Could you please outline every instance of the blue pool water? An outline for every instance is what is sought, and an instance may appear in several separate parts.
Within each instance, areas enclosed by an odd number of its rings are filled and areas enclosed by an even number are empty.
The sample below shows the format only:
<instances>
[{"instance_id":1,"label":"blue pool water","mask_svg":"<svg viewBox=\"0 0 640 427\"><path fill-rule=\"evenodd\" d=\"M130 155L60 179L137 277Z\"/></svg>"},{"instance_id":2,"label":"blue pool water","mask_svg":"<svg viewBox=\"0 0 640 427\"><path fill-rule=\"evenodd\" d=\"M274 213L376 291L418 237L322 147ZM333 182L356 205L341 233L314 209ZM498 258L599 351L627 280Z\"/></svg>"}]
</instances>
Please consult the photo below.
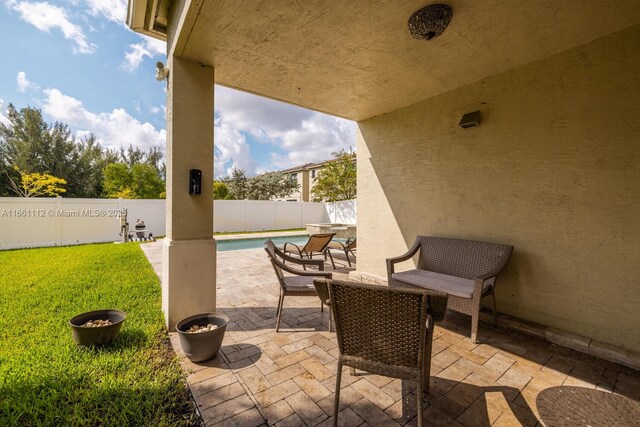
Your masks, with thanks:
<instances>
[{"instance_id":1,"label":"blue pool water","mask_svg":"<svg viewBox=\"0 0 640 427\"><path fill-rule=\"evenodd\" d=\"M264 242L269 238L264 237L262 238L239 239L225 240L217 240L217 251L228 251L248 249L254 249L263 248ZM308 235L294 235L290 236L270 237L276 246L281 247L287 242L291 242L300 245L304 245L308 239Z\"/></svg>"},{"instance_id":2,"label":"blue pool water","mask_svg":"<svg viewBox=\"0 0 640 427\"><path fill-rule=\"evenodd\" d=\"M269 237L263 237L261 238L238 239L222 240L217 240L217 251L227 251L263 248L264 243ZM291 235L289 236L270 237L274 244L279 247L282 247L285 243L290 242L302 246L308 241L309 235ZM344 242L346 239L339 239L335 238L332 240L336 240Z\"/></svg>"}]
</instances>

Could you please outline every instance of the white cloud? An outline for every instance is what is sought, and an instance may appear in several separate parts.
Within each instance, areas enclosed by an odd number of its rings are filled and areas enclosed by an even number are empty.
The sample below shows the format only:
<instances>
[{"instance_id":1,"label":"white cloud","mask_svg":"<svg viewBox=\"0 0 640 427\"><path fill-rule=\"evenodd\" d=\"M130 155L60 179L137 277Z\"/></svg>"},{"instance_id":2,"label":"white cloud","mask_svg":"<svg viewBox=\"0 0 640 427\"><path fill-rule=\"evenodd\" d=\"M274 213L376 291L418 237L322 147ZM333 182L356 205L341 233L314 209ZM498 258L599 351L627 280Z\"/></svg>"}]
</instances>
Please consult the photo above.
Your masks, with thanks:
<instances>
[{"instance_id":1,"label":"white cloud","mask_svg":"<svg viewBox=\"0 0 640 427\"><path fill-rule=\"evenodd\" d=\"M141 43L132 44L128 46L130 50L127 53L126 51L123 66L124 69L131 72L137 69L143 61L145 57L152 58L166 55L166 43L160 40L147 37L144 37Z\"/></svg>"},{"instance_id":2,"label":"white cloud","mask_svg":"<svg viewBox=\"0 0 640 427\"><path fill-rule=\"evenodd\" d=\"M148 49L156 56L160 55L161 56L166 56L166 42L161 40L145 36L142 36Z\"/></svg>"},{"instance_id":3,"label":"white cloud","mask_svg":"<svg viewBox=\"0 0 640 427\"><path fill-rule=\"evenodd\" d=\"M313 113L312 117L301 122L298 127L284 132L280 138L281 142L280 147L288 153L284 156L276 154L272 156L273 165L281 169L312 162L322 161L332 158L332 153L345 149L355 149L355 123L347 120L319 113Z\"/></svg>"},{"instance_id":4,"label":"white cloud","mask_svg":"<svg viewBox=\"0 0 640 427\"><path fill-rule=\"evenodd\" d=\"M0 123L3 124L8 125L11 123L6 115L6 111L4 108L4 100L0 98Z\"/></svg>"},{"instance_id":5,"label":"white cloud","mask_svg":"<svg viewBox=\"0 0 640 427\"><path fill-rule=\"evenodd\" d=\"M39 86L29 81L26 76L26 72L21 71L19 73L18 71L16 82L17 80L17 88L19 92L26 92L27 90L34 89L39 89Z\"/></svg>"},{"instance_id":6,"label":"white cloud","mask_svg":"<svg viewBox=\"0 0 640 427\"><path fill-rule=\"evenodd\" d=\"M115 22L126 27L127 5L127 0L84 0L85 3L88 9L89 14L95 17L104 17L111 21Z\"/></svg>"},{"instance_id":7,"label":"white cloud","mask_svg":"<svg viewBox=\"0 0 640 427\"><path fill-rule=\"evenodd\" d=\"M214 129L215 152L214 159L214 174L216 178L228 176L230 174L233 167L239 168L249 172L250 176L255 169L255 163L251 157L249 144L247 143L244 135L228 123L223 122L219 119L216 119Z\"/></svg>"},{"instance_id":8,"label":"white cloud","mask_svg":"<svg viewBox=\"0 0 640 427\"><path fill-rule=\"evenodd\" d=\"M35 2L8 0L6 3L8 7L19 13L22 19L42 31L50 33L52 29L59 29L63 34L66 39L74 43L73 49L74 53L94 53L97 47L93 44L88 42L83 31L80 26L74 24L69 21L66 10L46 2Z\"/></svg>"},{"instance_id":9,"label":"white cloud","mask_svg":"<svg viewBox=\"0 0 640 427\"><path fill-rule=\"evenodd\" d=\"M263 137L267 134L287 131L298 126L302 121L311 117L315 112L282 102L276 101L244 92L220 86L215 86L215 95L216 110L223 116L224 120L232 123L240 130L249 132L258 137Z\"/></svg>"},{"instance_id":10,"label":"white cloud","mask_svg":"<svg viewBox=\"0 0 640 427\"><path fill-rule=\"evenodd\" d=\"M141 64L145 57L152 58L166 55L166 42L157 39L140 35L141 42L129 45L122 65L125 70L130 71L136 70ZM126 21L128 2L127 0L82 0L86 6L88 13L92 16L97 18L102 17L118 24L129 30Z\"/></svg>"},{"instance_id":11,"label":"white cloud","mask_svg":"<svg viewBox=\"0 0 640 427\"><path fill-rule=\"evenodd\" d=\"M237 167L245 169L250 174L267 170L283 169L311 162L318 162L332 158L332 153L344 149L355 148L355 123L347 120L284 103L223 87L216 86L215 91L216 111L220 125L215 128L216 132L214 140L217 147L222 137L217 129L227 125L227 134L237 134L248 133L263 142L275 146L268 164L258 164L254 169L244 168L240 156L250 154L237 147L233 150L228 146L247 142L243 139L225 137L225 151L228 155L227 162L231 162ZM283 150L285 154L278 153Z\"/></svg>"},{"instance_id":12,"label":"white cloud","mask_svg":"<svg viewBox=\"0 0 640 427\"><path fill-rule=\"evenodd\" d=\"M77 131L78 136L85 136L91 131L106 148L114 148L131 144L146 150L151 147L163 147L166 141L166 133L165 129L157 130L148 122L142 123L130 115L123 108L118 108L108 113L94 113L85 109L81 101L75 98L63 94L57 89L44 89L46 97L43 102L43 111L54 119L68 124Z\"/></svg>"}]
</instances>

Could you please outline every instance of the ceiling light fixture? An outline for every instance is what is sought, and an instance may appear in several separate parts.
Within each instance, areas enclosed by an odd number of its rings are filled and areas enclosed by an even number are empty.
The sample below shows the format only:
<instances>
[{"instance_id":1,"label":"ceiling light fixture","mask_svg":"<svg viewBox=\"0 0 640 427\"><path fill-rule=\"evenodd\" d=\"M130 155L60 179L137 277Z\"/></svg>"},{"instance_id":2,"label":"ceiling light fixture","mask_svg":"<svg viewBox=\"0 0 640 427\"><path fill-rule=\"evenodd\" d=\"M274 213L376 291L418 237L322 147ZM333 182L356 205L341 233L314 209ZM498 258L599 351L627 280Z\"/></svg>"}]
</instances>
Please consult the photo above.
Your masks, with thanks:
<instances>
[{"instance_id":1,"label":"ceiling light fixture","mask_svg":"<svg viewBox=\"0 0 640 427\"><path fill-rule=\"evenodd\" d=\"M413 13L409 19L408 24L409 31L414 38L419 39L430 40L440 35L444 32L451 20L452 12L449 6L441 4L435 4L423 8Z\"/></svg>"}]
</instances>

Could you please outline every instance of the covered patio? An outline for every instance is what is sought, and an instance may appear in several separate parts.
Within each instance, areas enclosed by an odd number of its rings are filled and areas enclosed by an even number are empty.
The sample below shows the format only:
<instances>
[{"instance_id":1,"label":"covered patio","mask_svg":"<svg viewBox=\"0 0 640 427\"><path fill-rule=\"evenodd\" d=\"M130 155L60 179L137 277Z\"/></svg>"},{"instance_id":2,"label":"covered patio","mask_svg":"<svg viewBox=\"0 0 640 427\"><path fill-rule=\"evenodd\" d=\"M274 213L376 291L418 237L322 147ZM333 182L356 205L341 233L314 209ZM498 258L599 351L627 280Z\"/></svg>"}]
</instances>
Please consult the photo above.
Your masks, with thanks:
<instances>
[{"instance_id":1,"label":"covered patio","mask_svg":"<svg viewBox=\"0 0 640 427\"><path fill-rule=\"evenodd\" d=\"M227 348L234 379L243 386L258 414L271 405L259 403L259 384L241 376L267 378L267 389L297 390L293 379L307 371L296 356L318 362L305 348L318 347L335 358L335 347L324 349L310 338L336 343L324 332L297 331L298 326L320 327L322 320L307 309L318 304L301 300L289 325L297 329L285 340L264 328L274 310L268 293L253 295L259 306L242 307L243 295L265 284L257 277L245 281L239 268L227 279L222 262L216 272L216 245L211 236L214 221L211 196L189 194L191 168L202 171L202 183L213 181L213 83L220 84L357 121L358 211L358 264L349 279L385 284L385 259L404 253L418 234L511 244L515 250L496 287L497 309L502 315L499 323L512 329L485 330L483 342L474 346L457 330L454 316L436 338L435 382L430 407L460 423L481 396L488 402L484 387L510 386L511 402L526 403L536 416L532 395L549 386L575 384L607 390L637 386L637 369L640 365L640 286L640 237L640 147L638 143L640 104L640 9L635 0L573 3L548 0L521 2L455 0L450 3L453 19L443 34L428 42L410 37L406 21L424 2L228 2L216 0L129 0L128 25L136 31L167 40L167 230L162 259L163 308L169 329L190 313L232 309L238 327L228 335L236 347ZM371 405L387 415L400 399L397 385L387 401L380 390L389 385L353 378L354 384L362 382L361 397L371 390ZM311 400L325 413L319 402L295 393L282 398L301 420L313 418L295 410ZM517 413L509 405L482 418L497 422ZM478 111L479 127L459 127L463 114ZM272 372L234 363L272 359ZM365 423L377 418L375 409L356 411L353 404L349 409ZM452 411L436 405L440 395L461 406ZM503 362L493 375L483 366ZM281 373L288 379L270 381L268 375ZM240 293L225 293L226 280ZM286 359L278 366L276 353Z\"/></svg>"},{"instance_id":2,"label":"covered patio","mask_svg":"<svg viewBox=\"0 0 640 427\"><path fill-rule=\"evenodd\" d=\"M229 315L230 323L219 356L207 362L195 364L184 358L177 335L172 333L172 343L188 376L188 382L207 426L331 426L332 421L337 351L335 333L328 333L328 312L320 313L317 297L287 297L280 333L275 333L275 318L279 286L264 251L258 249L218 253L218 310ZM472 344L469 338L469 321L461 316L450 316L446 322L436 327L431 368L431 389L425 403L424 420L427 426L536 426L542 415L545 425L556 425L562 415L553 396L561 385L565 391L578 386L583 391L564 403L582 411L582 416L594 425L607 425L615 414L601 406L604 392L623 397L636 408L620 407L621 411L640 410L640 372L621 365L515 332L482 324L478 344ZM354 377L346 368L343 374L339 421L341 426L373 426L415 425L415 385L384 377L361 372ZM161 270L161 242L141 245L157 272ZM336 278L346 277L350 271L343 257L337 256ZM326 270L333 271L329 262Z\"/></svg>"}]
</instances>

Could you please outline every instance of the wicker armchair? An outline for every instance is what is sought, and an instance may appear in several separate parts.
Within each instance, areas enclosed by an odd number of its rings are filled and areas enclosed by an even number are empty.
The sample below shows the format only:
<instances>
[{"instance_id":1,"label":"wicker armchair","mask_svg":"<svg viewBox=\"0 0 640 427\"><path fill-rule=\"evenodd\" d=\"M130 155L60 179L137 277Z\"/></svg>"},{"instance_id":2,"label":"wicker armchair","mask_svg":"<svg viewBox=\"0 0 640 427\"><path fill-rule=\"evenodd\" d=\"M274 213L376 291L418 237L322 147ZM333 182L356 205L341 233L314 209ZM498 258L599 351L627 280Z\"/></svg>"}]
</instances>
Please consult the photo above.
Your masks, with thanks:
<instances>
[{"instance_id":1,"label":"wicker armchair","mask_svg":"<svg viewBox=\"0 0 640 427\"><path fill-rule=\"evenodd\" d=\"M471 316L471 340L476 344L481 299L491 294L493 304L492 308L494 327L496 323L496 313L495 290L496 276L505 268L514 246L449 238L422 236L418 236L415 242L405 255L387 259L388 282L390 287L405 286L413 286L447 293L449 297L448 309ZM417 269L396 273L394 264L411 259L420 250Z\"/></svg>"},{"instance_id":2,"label":"wicker armchair","mask_svg":"<svg viewBox=\"0 0 640 427\"><path fill-rule=\"evenodd\" d=\"M315 280L315 285L319 288L326 288L331 302L330 306L333 313L339 352L334 405L334 426L338 426L338 413L341 383L342 366L348 366L376 374L418 382L417 399L418 427L422 425L423 392L428 392L433 330L433 322L443 320L446 311L447 295L419 289L393 289L386 287L339 281L325 280Z\"/></svg>"},{"instance_id":3,"label":"wicker armchair","mask_svg":"<svg viewBox=\"0 0 640 427\"><path fill-rule=\"evenodd\" d=\"M267 253L276 274L280 287L280 294L277 312L276 332L278 332L280 324L284 300L284 296L318 296L312 280L319 278L331 278L332 274L328 272L324 272L324 261L291 257L283 252L275 246L273 242L269 239L264 243L264 248ZM317 270L305 271L296 269L284 264L285 260L298 265L317 267ZM324 301L321 299L321 312L324 308ZM284 275L285 271L293 275ZM331 318L330 320L330 330L331 328Z\"/></svg>"},{"instance_id":4,"label":"wicker armchair","mask_svg":"<svg viewBox=\"0 0 640 427\"><path fill-rule=\"evenodd\" d=\"M302 258L307 258L312 259L314 254L320 254L324 256L325 261L328 254L330 258L332 265L335 271L335 264L331 254L327 249L327 247L336 233L326 233L324 234L314 234L310 235L308 240L305 245L301 247L291 242L285 243L282 251L287 254L293 253L297 254ZM304 264L302 268L306 270L306 266Z\"/></svg>"}]
</instances>

